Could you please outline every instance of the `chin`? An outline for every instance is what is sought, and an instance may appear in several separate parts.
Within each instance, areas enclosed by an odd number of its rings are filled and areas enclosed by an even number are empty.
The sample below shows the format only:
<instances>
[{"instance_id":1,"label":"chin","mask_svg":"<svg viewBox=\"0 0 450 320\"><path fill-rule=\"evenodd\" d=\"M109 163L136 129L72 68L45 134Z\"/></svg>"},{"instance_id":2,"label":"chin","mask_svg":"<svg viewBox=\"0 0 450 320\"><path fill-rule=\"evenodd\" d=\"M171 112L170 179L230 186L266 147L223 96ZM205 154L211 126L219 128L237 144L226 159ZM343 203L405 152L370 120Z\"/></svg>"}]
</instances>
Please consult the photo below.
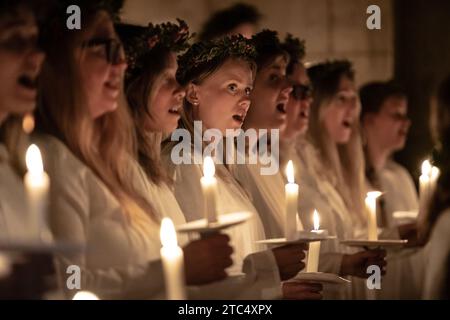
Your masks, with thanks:
<instances>
[{"instance_id":1,"label":"chin","mask_svg":"<svg viewBox=\"0 0 450 320\"><path fill-rule=\"evenodd\" d=\"M341 136L336 139L335 140L336 143L342 145L347 144L350 140L350 135L343 135Z\"/></svg>"},{"instance_id":2,"label":"chin","mask_svg":"<svg viewBox=\"0 0 450 320\"><path fill-rule=\"evenodd\" d=\"M22 101L16 101L6 105L12 107L13 105L14 109L15 110L11 110L11 113L18 114L24 114L30 112L31 112L35 109L36 105L36 102L34 101L31 102L27 101L26 102Z\"/></svg>"},{"instance_id":3,"label":"chin","mask_svg":"<svg viewBox=\"0 0 450 320\"><path fill-rule=\"evenodd\" d=\"M298 134L301 135L305 135L308 129L308 126L307 125L303 127L299 127Z\"/></svg>"},{"instance_id":4,"label":"chin","mask_svg":"<svg viewBox=\"0 0 450 320\"><path fill-rule=\"evenodd\" d=\"M162 132L162 133L166 134L170 134L174 132L177 128L178 127L178 123L175 123L175 124L167 126L161 130Z\"/></svg>"}]
</instances>

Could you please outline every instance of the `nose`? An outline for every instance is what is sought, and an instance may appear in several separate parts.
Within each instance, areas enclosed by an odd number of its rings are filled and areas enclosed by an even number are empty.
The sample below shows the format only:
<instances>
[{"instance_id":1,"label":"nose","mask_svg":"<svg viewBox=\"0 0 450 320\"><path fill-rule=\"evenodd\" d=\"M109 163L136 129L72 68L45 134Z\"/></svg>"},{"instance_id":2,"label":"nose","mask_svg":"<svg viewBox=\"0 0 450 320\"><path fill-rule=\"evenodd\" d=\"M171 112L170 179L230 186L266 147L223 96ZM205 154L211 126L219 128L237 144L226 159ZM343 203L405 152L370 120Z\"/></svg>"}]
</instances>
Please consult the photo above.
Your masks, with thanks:
<instances>
[{"instance_id":1,"label":"nose","mask_svg":"<svg viewBox=\"0 0 450 320\"><path fill-rule=\"evenodd\" d=\"M250 106L251 102L250 96L246 94L244 94L239 101L238 104L240 107L244 107L247 111Z\"/></svg>"},{"instance_id":2,"label":"nose","mask_svg":"<svg viewBox=\"0 0 450 320\"><path fill-rule=\"evenodd\" d=\"M405 117L404 121L404 125L407 130L409 129L412 123L410 119L407 117Z\"/></svg>"},{"instance_id":3,"label":"nose","mask_svg":"<svg viewBox=\"0 0 450 320\"><path fill-rule=\"evenodd\" d=\"M312 107L311 106L313 99L312 97L307 97L306 99L302 99L301 102L301 108L304 110L308 110Z\"/></svg>"},{"instance_id":4,"label":"nose","mask_svg":"<svg viewBox=\"0 0 450 320\"><path fill-rule=\"evenodd\" d=\"M180 101L184 99L186 95L186 90L184 86L178 85L177 89L174 92L174 96Z\"/></svg>"},{"instance_id":5,"label":"nose","mask_svg":"<svg viewBox=\"0 0 450 320\"><path fill-rule=\"evenodd\" d=\"M111 71L115 74L120 74L120 75L124 74L128 66L125 57L121 57L116 63L112 64L111 65Z\"/></svg>"},{"instance_id":6,"label":"nose","mask_svg":"<svg viewBox=\"0 0 450 320\"><path fill-rule=\"evenodd\" d=\"M29 53L27 57L27 67L31 68L34 71L39 71L44 61L45 57L45 53L40 49L36 48Z\"/></svg>"},{"instance_id":7,"label":"nose","mask_svg":"<svg viewBox=\"0 0 450 320\"><path fill-rule=\"evenodd\" d=\"M281 87L281 90L280 95L283 97L288 99L290 94L293 90L292 83L286 77Z\"/></svg>"}]
</instances>

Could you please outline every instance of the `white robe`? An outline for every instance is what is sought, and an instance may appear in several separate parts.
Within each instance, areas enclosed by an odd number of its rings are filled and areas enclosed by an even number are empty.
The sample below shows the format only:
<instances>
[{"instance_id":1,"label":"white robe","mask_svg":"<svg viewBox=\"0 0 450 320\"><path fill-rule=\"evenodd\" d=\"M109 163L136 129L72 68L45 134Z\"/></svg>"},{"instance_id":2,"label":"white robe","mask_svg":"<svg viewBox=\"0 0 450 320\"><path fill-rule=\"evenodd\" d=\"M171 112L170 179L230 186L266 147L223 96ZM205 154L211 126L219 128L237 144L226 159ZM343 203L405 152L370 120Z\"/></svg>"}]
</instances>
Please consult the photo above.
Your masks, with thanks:
<instances>
[{"instance_id":1,"label":"white robe","mask_svg":"<svg viewBox=\"0 0 450 320\"><path fill-rule=\"evenodd\" d=\"M69 266L75 265L81 268L81 290L88 290L105 299L141 299L160 296L164 289L164 280L160 256L159 226L149 219L145 224L151 232L145 232L127 221L120 205L115 197L98 177L85 165L60 141L50 136L39 136L38 145L42 151L45 167L51 178L51 206L50 215L51 227L56 240L86 245L86 252L66 252L59 254L56 258L60 284L69 299L75 292L69 289L66 283L69 275L65 272ZM130 167L131 171L130 176L137 175L136 167Z\"/></svg>"},{"instance_id":2,"label":"white robe","mask_svg":"<svg viewBox=\"0 0 450 320\"><path fill-rule=\"evenodd\" d=\"M218 215L242 211L247 211L253 214L250 220L237 226L224 230L230 237L234 251L233 256L233 266L227 271L231 274L251 273L254 280L260 279L252 285L260 287L262 299L281 297L281 282L277 265L272 252L257 244L256 241L265 239L264 229L254 207L243 190L224 166L216 163L216 175L218 191L218 197L216 201ZM203 175L201 165L191 164L174 165L170 158L170 154L164 154L170 174L175 177L174 186L174 194L188 222L204 218L203 213L203 195L200 180ZM223 175L217 174L220 170ZM190 155L192 161L194 156Z\"/></svg>"},{"instance_id":3,"label":"white robe","mask_svg":"<svg viewBox=\"0 0 450 320\"><path fill-rule=\"evenodd\" d=\"M32 218L29 209L23 181L10 165L9 160L9 156L5 146L0 143L0 241L30 241L38 234L37 225Z\"/></svg>"},{"instance_id":4,"label":"white robe","mask_svg":"<svg viewBox=\"0 0 450 320\"><path fill-rule=\"evenodd\" d=\"M189 286L188 291L188 295L189 299L272 299L280 297L280 281L273 255L269 252L256 252L256 253L246 255L240 265L240 270L243 275L235 276L231 276L222 281L200 286ZM184 215L171 189L164 183L157 185L151 182L146 176L144 172L140 169L139 174L140 179L134 178L135 188L148 197L157 212L158 212L164 217L168 217L173 220L175 225L181 225L187 222ZM181 247L188 243L188 236L185 234L178 234L178 240ZM240 202L226 197L227 203L232 203L232 207L236 210L242 209ZM237 228L233 228L237 231L231 234L236 241L236 236L242 236L242 232L247 231ZM234 241L236 246L251 246L253 242L241 244ZM222 190L221 196L227 195L227 190ZM250 252L255 252L255 248L246 249Z\"/></svg>"},{"instance_id":5,"label":"white robe","mask_svg":"<svg viewBox=\"0 0 450 320\"><path fill-rule=\"evenodd\" d=\"M450 289L450 209L448 209L440 215L431 231L430 238L424 250L425 261L427 261L424 274L424 278L423 299L449 299Z\"/></svg>"},{"instance_id":6,"label":"white robe","mask_svg":"<svg viewBox=\"0 0 450 320\"><path fill-rule=\"evenodd\" d=\"M381 290L377 291L377 299L419 299L421 295L423 260L423 254L420 249L400 249L398 250L389 250L386 260L388 264L386 275L383 277ZM388 160L385 167L378 171L380 181L380 185L383 193L386 225L381 232L380 238L389 239L399 239L398 228L399 222L395 220L394 215L395 211L418 211L418 199L413 180L405 168L391 160Z\"/></svg>"},{"instance_id":7,"label":"white robe","mask_svg":"<svg viewBox=\"0 0 450 320\"><path fill-rule=\"evenodd\" d=\"M102 298L113 299L131 299L164 298L164 277L160 256L159 226L149 221L145 232L126 221L119 203L104 184L99 180L93 172L71 153L63 143L50 136L41 136L39 146L43 149L44 162L51 178L52 192L52 207L51 214L52 230L57 240L85 244L87 251L80 253L63 253L56 258L60 284L70 298L74 293L66 287L67 273L67 266L76 265L81 268L81 289L94 292ZM243 269L246 275L199 287L188 287L188 297L195 299L229 299L238 297L245 299L280 297L279 276L273 272L274 257L269 255L264 256L256 254L245 260ZM138 164L130 158L129 169L136 189L144 197L148 197L161 217L165 215L170 217L177 223L183 223L183 217L171 192L165 187L158 187L150 184ZM278 277L278 282L268 276ZM258 278L267 275L264 279Z\"/></svg>"},{"instance_id":8,"label":"white robe","mask_svg":"<svg viewBox=\"0 0 450 320\"><path fill-rule=\"evenodd\" d=\"M347 208L342 198L336 189L321 172L321 161L316 149L310 144L300 139L285 150L289 156L283 155L286 160L288 156L293 162L296 174L296 179L300 187L298 205L298 213L306 230L313 230L312 212L316 209L320 215L320 228L328 230L330 234L336 236L337 240L322 241L319 265L319 271L323 272L339 274L344 254L352 254L362 250L341 245L338 240L358 238L364 236L366 230L355 225ZM325 286L323 293L325 299L365 299L373 297L367 290L365 280L354 277L348 277L353 283L344 287Z\"/></svg>"}]
</instances>

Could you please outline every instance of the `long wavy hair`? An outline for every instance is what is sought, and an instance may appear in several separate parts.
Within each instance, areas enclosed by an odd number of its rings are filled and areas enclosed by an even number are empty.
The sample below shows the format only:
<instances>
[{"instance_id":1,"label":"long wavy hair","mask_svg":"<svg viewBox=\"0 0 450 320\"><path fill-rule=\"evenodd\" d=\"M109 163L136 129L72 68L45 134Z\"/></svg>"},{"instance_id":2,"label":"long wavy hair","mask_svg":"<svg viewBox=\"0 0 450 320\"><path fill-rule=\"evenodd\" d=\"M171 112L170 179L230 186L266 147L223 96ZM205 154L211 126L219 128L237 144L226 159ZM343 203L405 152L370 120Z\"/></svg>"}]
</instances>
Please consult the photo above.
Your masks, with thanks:
<instances>
[{"instance_id":1,"label":"long wavy hair","mask_svg":"<svg viewBox=\"0 0 450 320\"><path fill-rule=\"evenodd\" d=\"M352 133L348 143L341 145L336 144L329 135L325 126L324 119L324 115L338 91L340 81L342 77L346 77L353 81L354 73L350 63L345 61L338 61L329 63L319 64L308 69L308 74L310 78L314 89L313 100L311 107L309 129L307 134L307 138L317 149L321 157L322 163L322 171L327 179L334 185L342 197L355 222L363 225L367 222L364 213L364 158L363 154L359 122L355 121L352 126ZM335 64L336 68L327 68L326 65Z\"/></svg>"},{"instance_id":2,"label":"long wavy hair","mask_svg":"<svg viewBox=\"0 0 450 320\"><path fill-rule=\"evenodd\" d=\"M442 82L432 103L433 110L431 120L432 135L436 145L435 151L433 156L434 164L440 168L440 175L437 181L436 189L431 199L430 205L426 216L422 224L419 229L419 236L423 243L427 241L433 227L440 216L445 210L450 208L450 75Z\"/></svg>"},{"instance_id":3,"label":"long wavy hair","mask_svg":"<svg viewBox=\"0 0 450 320\"><path fill-rule=\"evenodd\" d=\"M150 216L154 222L158 222L154 209L134 188L130 178L128 165L130 158L135 155L136 147L132 120L124 102L120 103L117 110L107 113L96 119L92 119L86 103L86 92L82 91L78 62L75 56L76 46L80 44L82 32L88 28L102 9L86 7L83 11L83 29L79 31L68 31L64 21L57 19L51 24L47 26L44 41L47 57L41 76L41 93L38 106L37 121L40 131L53 135L59 139L86 165L90 168L115 196L121 205L128 221L139 226L146 226Z\"/></svg>"},{"instance_id":4,"label":"long wavy hair","mask_svg":"<svg viewBox=\"0 0 450 320\"><path fill-rule=\"evenodd\" d=\"M126 82L125 89L127 101L131 111L135 126L137 139L138 159L148 178L154 183L158 185L162 183L170 183L171 181L161 163L161 144L163 137L163 133L159 132L150 132L145 127L146 119L151 116L149 111L152 106L148 104L156 93L154 89L161 74L168 65L169 58L172 51L163 47L159 47L152 50L145 58L145 64L141 73Z\"/></svg>"}]
</instances>

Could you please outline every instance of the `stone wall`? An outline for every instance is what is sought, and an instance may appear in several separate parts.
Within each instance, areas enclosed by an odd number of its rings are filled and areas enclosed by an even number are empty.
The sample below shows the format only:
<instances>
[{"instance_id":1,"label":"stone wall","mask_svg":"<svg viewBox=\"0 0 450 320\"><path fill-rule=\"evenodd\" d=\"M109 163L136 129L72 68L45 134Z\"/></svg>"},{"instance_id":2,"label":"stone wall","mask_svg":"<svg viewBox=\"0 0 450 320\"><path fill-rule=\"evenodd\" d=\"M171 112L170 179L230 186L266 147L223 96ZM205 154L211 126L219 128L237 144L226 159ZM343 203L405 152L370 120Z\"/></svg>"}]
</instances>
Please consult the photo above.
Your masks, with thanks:
<instances>
[{"instance_id":1,"label":"stone wall","mask_svg":"<svg viewBox=\"0 0 450 320\"><path fill-rule=\"evenodd\" d=\"M354 62L357 73L357 83L362 84L371 80L382 80L391 78L393 74L393 19L392 0L247 0L246 2L257 6L264 16L262 27L278 30L283 35L288 32L306 39L307 49L307 61L313 62L333 58L348 58ZM124 12L124 19L131 22L145 24L151 21L156 23L174 19L180 17L187 21L193 31L198 30L209 15L216 10L231 5L237 1L230 0L128 0ZM367 30L366 25L366 8L372 4L377 4L381 7L382 30Z\"/></svg>"}]
</instances>

